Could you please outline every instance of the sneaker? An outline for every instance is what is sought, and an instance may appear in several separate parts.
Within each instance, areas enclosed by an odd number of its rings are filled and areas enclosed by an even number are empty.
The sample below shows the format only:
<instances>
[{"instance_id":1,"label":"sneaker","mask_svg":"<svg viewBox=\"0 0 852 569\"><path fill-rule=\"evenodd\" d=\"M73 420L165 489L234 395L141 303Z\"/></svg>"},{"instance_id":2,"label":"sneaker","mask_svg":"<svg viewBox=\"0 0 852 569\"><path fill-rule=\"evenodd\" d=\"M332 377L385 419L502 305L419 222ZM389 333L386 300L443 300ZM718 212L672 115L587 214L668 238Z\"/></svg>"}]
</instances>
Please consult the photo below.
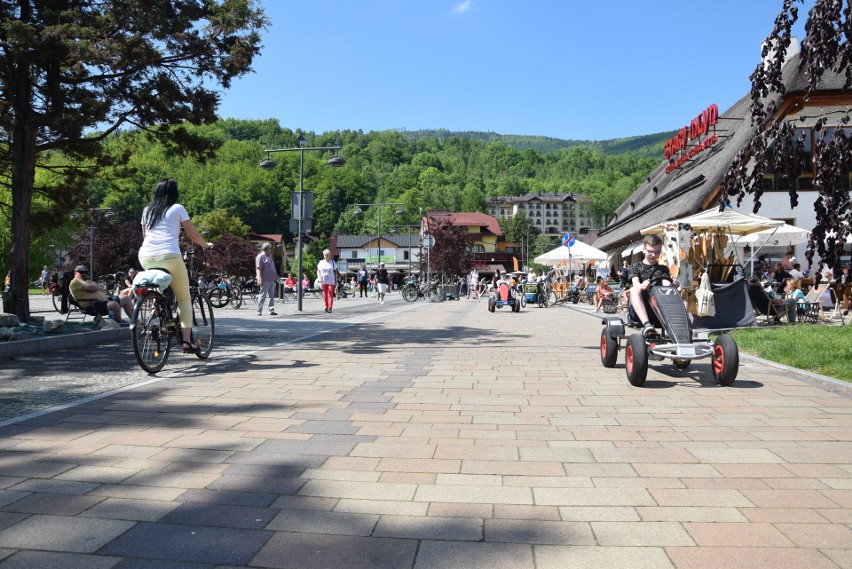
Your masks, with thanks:
<instances>
[{"instance_id":1,"label":"sneaker","mask_svg":"<svg viewBox=\"0 0 852 569\"><path fill-rule=\"evenodd\" d=\"M258 312L255 314L259 317L262 316L262 312Z\"/></svg>"},{"instance_id":2,"label":"sneaker","mask_svg":"<svg viewBox=\"0 0 852 569\"><path fill-rule=\"evenodd\" d=\"M656 333L656 330L652 324L648 323L647 323L643 326L642 331L642 333L644 337L648 337Z\"/></svg>"},{"instance_id":3,"label":"sneaker","mask_svg":"<svg viewBox=\"0 0 852 569\"><path fill-rule=\"evenodd\" d=\"M272 309L269 313L270 316L277 316L277 312L276 312L273 310Z\"/></svg>"}]
</instances>

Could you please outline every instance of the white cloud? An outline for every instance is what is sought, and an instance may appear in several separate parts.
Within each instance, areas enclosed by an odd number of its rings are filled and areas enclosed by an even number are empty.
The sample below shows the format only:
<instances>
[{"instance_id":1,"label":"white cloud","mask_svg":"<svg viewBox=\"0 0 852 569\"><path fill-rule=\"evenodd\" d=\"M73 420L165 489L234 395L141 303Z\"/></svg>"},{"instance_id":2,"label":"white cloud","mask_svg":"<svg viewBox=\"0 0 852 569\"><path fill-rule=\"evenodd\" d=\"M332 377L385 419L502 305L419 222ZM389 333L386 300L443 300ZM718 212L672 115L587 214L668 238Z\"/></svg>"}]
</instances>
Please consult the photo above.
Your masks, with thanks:
<instances>
[{"instance_id":1,"label":"white cloud","mask_svg":"<svg viewBox=\"0 0 852 569\"><path fill-rule=\"evenodd\" d=\"M473 2L473 0L464 0L453 7L452 12L455 14L463 14L471 10Z\"/></svg>"}]
</instances>

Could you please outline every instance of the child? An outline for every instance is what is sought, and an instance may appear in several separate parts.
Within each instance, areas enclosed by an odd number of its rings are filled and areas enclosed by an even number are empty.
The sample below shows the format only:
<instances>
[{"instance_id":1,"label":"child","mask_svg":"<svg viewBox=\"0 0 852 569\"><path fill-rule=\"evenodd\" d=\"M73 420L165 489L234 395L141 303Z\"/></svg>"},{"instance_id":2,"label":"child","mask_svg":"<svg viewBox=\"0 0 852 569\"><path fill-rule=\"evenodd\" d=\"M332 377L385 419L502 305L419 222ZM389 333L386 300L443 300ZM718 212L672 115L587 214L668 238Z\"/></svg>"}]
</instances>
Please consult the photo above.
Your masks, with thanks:
<instances>
[{"instance_id":1,"label":"child","mask_svg":"<svg viewBox=\"0 0 852 569\"><path fill-rule=\"evenodd\" d=\"M657 264L662 250L662 240L659 235L653 234L645 237L643 244L644 254L644 259L630 266L629 271L629 277L632 285L629 290L630 298L630 305L642 327L642 333L646 337L656 332L655 328L650 322L646 305L647 293L651 287L651 283L654 279L659 277L663 278L662 284L667 286L671 284L671 278L668 266Z\"/></svg>"}]
</instances>

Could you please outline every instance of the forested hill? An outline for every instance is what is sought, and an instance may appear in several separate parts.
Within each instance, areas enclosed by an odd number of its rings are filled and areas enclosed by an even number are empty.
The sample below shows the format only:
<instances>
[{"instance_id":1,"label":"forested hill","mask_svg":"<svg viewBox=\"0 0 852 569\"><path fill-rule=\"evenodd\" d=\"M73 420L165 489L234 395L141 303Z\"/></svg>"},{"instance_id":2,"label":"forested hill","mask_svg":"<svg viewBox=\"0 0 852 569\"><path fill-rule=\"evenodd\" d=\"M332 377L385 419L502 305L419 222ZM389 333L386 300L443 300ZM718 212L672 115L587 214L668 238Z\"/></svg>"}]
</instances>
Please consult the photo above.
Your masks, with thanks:
<instances>
[{"instance_id":1,"label":"forested hill","mask_svg":"<svg viewBox=\"0 0 852 569\"><path fill-rule=\"evenodd\" d=\"M636 156L663 159L663 144L673 136L676 131L665 132L646 135L597 141L585 140L562 139L542 136L520 135L508 135L491 132L471 131L452 131L445 129L429 129L415 130L397 129L399 133L407 140L416 142L424 139L435 138L442 140L457 138L480 140L486 142L500 142L516 150L532 149L544 154L576 147L580 147L597 150L608 155L632 153Z\"/></svg>"}]
</instances>

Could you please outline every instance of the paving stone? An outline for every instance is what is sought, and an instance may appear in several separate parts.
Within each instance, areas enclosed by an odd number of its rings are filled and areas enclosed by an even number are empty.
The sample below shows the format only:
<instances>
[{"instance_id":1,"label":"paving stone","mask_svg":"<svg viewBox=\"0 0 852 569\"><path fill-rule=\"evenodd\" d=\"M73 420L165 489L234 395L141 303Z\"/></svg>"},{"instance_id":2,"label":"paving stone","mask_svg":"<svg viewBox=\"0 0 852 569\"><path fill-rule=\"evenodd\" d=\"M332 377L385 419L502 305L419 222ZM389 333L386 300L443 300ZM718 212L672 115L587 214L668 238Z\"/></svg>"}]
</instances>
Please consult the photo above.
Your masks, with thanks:
<instances>
[{"instance_id":1,"label":"paving stone","mask_svg":"<svg viewBox=\"0 0 852 569\"><path fill-rule=\"evenodd\" d=\"M474 518L442 517L431 516L427 517L382 515L374 530L373 537L394 537L401 538L464 541L482 541L482 520Z\"/></svg>"},{"instance_id":2,"label":"paving stone","mask_svg":"<svg viewBox=\"0 0 852 569\"><path fill-rule=\"evenodd\" d=\"M199 503L184 503L167 513L160 521L166 523L209 526L216 527L252 529L263 529L280 510L273 508L266 508L221 504Z\"/></svg>"},{"instance_id":3,"label":"paving stone","mask_svg":"<svg viewBox=\"0 0 852 569\"><path fill-rule=\"evenodd\" d=\"M116 556L220 564L246 565L269 539L272 534L267 531L166 524L157 524L144 522L136 525L103 547L98 553Z\"/></svg>"},{"instance_id":4,"label":"paving stone","mask_svg":"<svg viewBox=\"0 0 852 569\"><path fill-rule=\"evenodd\" d=\"M295 510L291 511L281 511L266 525L267 529L285 532L294 532L365 536L370 536L379 518L379 515L321 511L315 510Z\"/></svg>"},{"instance_id":5,"label":"paving stone","mask_svg":"<svg viewBox=\"0 0 852 569\"><path fill-rule=\"evenodd\" d=\"M42 569L128 569L120 565L121 559L117 557L41 551L21 551L4 560L0 565L4 569L31 569L35 568ZM162 567L159 569L168 569Z\"/></svg>"},{"instance_id":6,"label":"paving stone","mask_svg":"<svg viewBox=\"0 0 852 569\"><path fill-rule=\"evenodd\" d=\"M342 535L321 535L306 533L294 533L276 532L251 561L251 565L280 569L305 569L309 568L336 569L408 569L412 568L418 543L413 540L361 537Z\"/></svg>"},{"instance_id":7,"label":"paving stone","mask_svg":"<svg viewBox=\"0 0 852 569\"><path fill-rule=\"evenodd\" d=\"M533 560L532 549L530 545L499 543L472 543L458 542L424 541L419 548L414 569L471 569L485 567L492 569L533 569L534 565Z\"/></svg>"},{"instance_id":8,"label":"paving stone","mask_svg":"<svg viewBox=\"0 0 852 569\"><path fill-rule=\"evenodd\" d=\"M97 551L110 541L133 527L133 522L117 520L90 519L83 523L77 517L34 515L12 526L0 531L0 547L82 553L91 553Z\"/></svg>"},{"instance_id":9,"label":"paving stone","mask_svg":"<svg viewBox=\"0 0 852 569\"><path fill-rule=\"evenodd\" d=\"M663 548L655 547L618 547L560 546L539 545L535 547L536 569L599 569L605 567L639 569L675 569Z\"/></svg>"}]
</instances>

